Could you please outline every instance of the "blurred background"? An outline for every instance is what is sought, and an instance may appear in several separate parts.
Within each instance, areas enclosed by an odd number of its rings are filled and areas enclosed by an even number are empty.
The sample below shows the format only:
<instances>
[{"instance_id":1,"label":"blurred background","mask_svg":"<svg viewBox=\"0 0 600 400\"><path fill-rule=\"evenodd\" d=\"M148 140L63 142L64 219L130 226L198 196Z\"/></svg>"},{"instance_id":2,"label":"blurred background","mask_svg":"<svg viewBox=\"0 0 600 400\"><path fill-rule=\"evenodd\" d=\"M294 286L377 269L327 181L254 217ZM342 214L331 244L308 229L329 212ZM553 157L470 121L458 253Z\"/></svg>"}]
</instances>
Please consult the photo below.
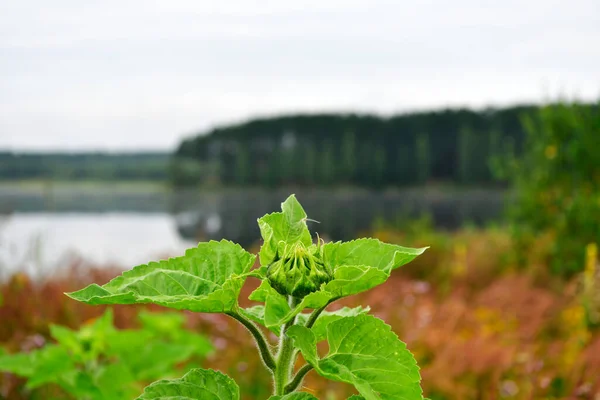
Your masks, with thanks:
<instances>
[{"instance_id":1,"label":"blurred background","mask_svg":"<svg viewBox=\"0 0 600 400\"><path fill-rule=\"evenodd\" d=\"M350 306L370 304L375 315L386 319L414 353L420 365L425 393L430 399L600 399L600 103L600 4L596 1L426 1L408 4L387 1L221 2L70 1L0 1L0 399L123 399L135 397L149 380L180 375L192 364L219 369L240 382L244 399L263 399L269 396L268 376L250 350L250 336L234 323L219 315L168 314L151 307L116 307L106 315L103 308L76 304L62 294L92 282L105 283L123 269L178 254L202 240L229 238L256 252L261 244L256 219L275 210L290 193L295 193L312 220L311 229L329 241L371 236L410 247L431 246L427 253L395 274L385 286L339 303ZM145 336L149 350L164 357L164 369L147 370L152 361L129 365L123 344L133 339L126 332ZM346 399L352 392L350 386L325 382L310 374L304 388L325 400ZM68 365L56 364L59 350L75 361ZM100 389L104 381L123 392ZM188 346L168 352L175 342Z\"/></svg>"}]
</instances>

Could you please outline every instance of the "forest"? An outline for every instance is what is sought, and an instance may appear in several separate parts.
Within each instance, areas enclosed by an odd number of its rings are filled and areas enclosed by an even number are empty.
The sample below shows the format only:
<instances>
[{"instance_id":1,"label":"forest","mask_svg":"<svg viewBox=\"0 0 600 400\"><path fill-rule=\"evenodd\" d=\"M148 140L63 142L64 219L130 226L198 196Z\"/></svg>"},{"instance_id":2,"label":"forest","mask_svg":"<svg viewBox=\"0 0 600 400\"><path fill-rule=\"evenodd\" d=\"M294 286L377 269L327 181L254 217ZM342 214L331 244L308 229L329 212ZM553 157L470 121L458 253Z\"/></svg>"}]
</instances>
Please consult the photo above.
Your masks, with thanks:
<instances>
[{"instance_id":1,"label":"forest","mask_svg":"<svg viewBox=\"0 0 600 400\"><path fill-rule=\"evenodd\" d=\"M262 186L295 185L318 186L344 185L376 187L419 185L434 181L476 186L498 184L494 179L494 160L519 153L523 143L524 135L521 118L540 108L532 104L507 108L476 111L467 109L451 109L395 115L388 117L364 114L299 114L252 120L238 125L222 126L183 141L175 153L170 172L172 182L178 185L194 185L200 182L230 185L257 185Z\"/></svg>"}]
</instances>

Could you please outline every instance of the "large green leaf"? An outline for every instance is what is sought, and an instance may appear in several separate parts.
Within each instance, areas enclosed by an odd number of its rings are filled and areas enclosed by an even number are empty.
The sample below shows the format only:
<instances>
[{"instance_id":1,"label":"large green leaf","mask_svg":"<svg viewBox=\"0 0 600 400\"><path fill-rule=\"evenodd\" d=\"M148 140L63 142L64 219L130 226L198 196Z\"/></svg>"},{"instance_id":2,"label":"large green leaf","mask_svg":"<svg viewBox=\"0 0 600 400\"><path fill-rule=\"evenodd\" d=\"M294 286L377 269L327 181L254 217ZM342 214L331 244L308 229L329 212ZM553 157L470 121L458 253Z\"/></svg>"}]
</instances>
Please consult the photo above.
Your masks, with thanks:
<instances>
[{"instance_id":1,"label":"large green leaf","mask_svg":"<svg viewBox=\"0 0 600 400\"><path fill-rule=\"evenodd\" d=\"M240 397L238 385L229 377L217 371L200 369L194 369L189 372L179 379L167 380L161 380L154 383L145 388L144 393L137 400L195 400L199 399L206 400L239 400Z\"/></svg>"},{"instance_id":2,"label":"large green leaf","mask_svg":"<svg viewBox=\"0 0 600 400\"><path fill-rule=\"evenodd\" d=\"M90 304L125 304L152 303L177 309L185 309L198 312L230 312L236 305L240 290L255 260L255 256L247 252L240 246L229 241L199 243L197 248L188 249L184 256L138 266L126 272L102 286L93 284L79 291L66 294L72 298Z\"/></svg>"},{"instance_id":3,"label":"large green leaf","mask_svg":"<svg viewBox=\"0 0 600 400\"><path fill-rule=\"evenodd\" d=\"M311 394L304 392L295 392L282 396L272 396L267 400L318 400L316 397Z\"/></svg>"},{"instance_id":4,"label":"large green leaf","mask_svg":"<svg viewBox=\"0 0 600 400\"><path fill-rule=\"evenodd\" d=\"M327 338L329 346L329 354L324 358L319 358L316 346L316 338L312 331L305 327L298 325L288 328L287 335L293 339L295 346L300 349L304 357L320 375L333 380L353 384L362 396L367 400L419 400L423 398L420 383L420 374L413 355L384 322L372 316L362 315L353 317L344 317L327 325Z\"/></svg>"},{"instance_id":5,"label":"large green leaf","mask_svg":"<svg viewBox=\"0 0 600 400\"><path fill-rule=\"evenodd\" d=\"M282 211L268 214L258 220L258 223L262 237L264 241L259 253L261 266L269 265L276 257L278 253L282 253L286 244L291 245L298 243L302 243L307 246L312 245L312 239L306 224L306 220L307 216L304 210L294 195L290 195L281 205Z\"/></svg>"},{"instance_id":6,"label":"large green leaf","mask_svg":"<svg viewBox=\"0 0 600 400\"><path fill-rule=\"evenodd\" d=\"M389 274L392 270L408 263L424 252L428 248L409 248L397 245L382 242L377 239L365 238L347 242L334 242L328 243L323 246L324 261L333 267L342 266L368 266L376 268Z\"/></svg>"}]
</instances>

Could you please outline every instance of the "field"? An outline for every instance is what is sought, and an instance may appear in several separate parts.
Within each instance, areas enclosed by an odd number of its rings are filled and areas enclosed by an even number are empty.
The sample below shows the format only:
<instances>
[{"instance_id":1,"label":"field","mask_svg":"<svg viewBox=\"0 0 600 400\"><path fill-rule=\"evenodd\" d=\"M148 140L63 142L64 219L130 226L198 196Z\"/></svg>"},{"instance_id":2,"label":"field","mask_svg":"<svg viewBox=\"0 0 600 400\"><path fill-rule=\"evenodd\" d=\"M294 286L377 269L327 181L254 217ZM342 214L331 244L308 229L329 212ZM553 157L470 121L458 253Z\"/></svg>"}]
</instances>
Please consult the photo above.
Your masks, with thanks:
<instances>
[{"instance_id":1,"label":"field","mask_svg":"<svg viewBox=\"0 0 600 400\"><path fill-rule=\"evenodd\" d=\"M568 279L549 275L545 263L549 251L548 240L541 236L529 253L527 268L517 267L510 236L505 229L464 229L451 234L433 231L425 224L402 231L381 228L369 234L388 242L414 246L429 244L431 249L403 270L396 271L387 283L368 293L348 298L335 306L370 304L373 314L386 320L414 353L421 368L425 393L430 399L564 398L597 399L600 392L600 335L589 318L581 275ZM101 315L104 308L87 306L67 299L62 292L77 289L90 282L103 283L115 275L115 271L95 271L87 265L74 265L69 273L38 285L22 275L16 275L1 287L0 328L0 344L8 352L31 350L49 341L49 323L56 323L75 328ZM267 398L270 392L268 377L252 347L250 335L233 320L221 315L186 313L188 327L209 337L217 351L203 363L203 367L219 369L233 377L240 385L244 399ZM56 388L45 386L32 391L25 389L25 380L4 373L0 378L0 397L8 400L46 398L49 392L58 397ZM305 389L321 399L344 399L353 392L351 386L323 381L313 371L304 382ZM136 315L143 307L119 306L114 308L117 328L136 327ZM253 288L251 281L244 289L244 300ZM595 277L592 285L600 285ZM151 311L162 311L154 306Z\"/></svg>"}]
</instances>

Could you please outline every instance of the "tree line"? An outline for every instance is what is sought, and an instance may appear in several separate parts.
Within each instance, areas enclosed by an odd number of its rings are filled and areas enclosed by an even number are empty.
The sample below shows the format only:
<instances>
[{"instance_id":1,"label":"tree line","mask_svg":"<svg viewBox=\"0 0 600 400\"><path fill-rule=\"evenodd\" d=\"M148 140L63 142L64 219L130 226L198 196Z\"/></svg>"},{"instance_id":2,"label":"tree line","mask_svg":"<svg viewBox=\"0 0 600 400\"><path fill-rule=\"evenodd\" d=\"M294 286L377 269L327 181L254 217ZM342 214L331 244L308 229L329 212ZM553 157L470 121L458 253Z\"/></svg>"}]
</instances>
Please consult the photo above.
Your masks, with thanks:
<instances>
[{"instance_id":1,"label":"tree line","mask_svg":"<svg viewBox=\"0 0 600 400\"><path fill-rule=\"evenodd\" d=\"M196 186L205 185L274 187L284 185L315 186L329 187L339 185L371 187L412 186L433 182L469 185L499 185L495 171L496 160L506 159L521 154L526 135L522 120L540 109L539 105L522 105L505 108L477 110L451 109L403 114L386 117L364 114L300 114L250 120L242 124L220 126L206 132L201 132L183 141L174 152L108 153L97 152L77 153L34 153L0 152L0 180L44 179L67 180L145 180L169 182L176 186Z\"/></svg>"},{"instance_id":2,"label":"tree line","mask_svg":"<svg viewBox=\"0 0 600 400\"><path fill-rule=\"evenodd\" d=\"M125 153L104 153L98 152L88 153L23 153L6 151L0 153L0 180L18 180L41 179L78 181L87 180L114 181L123 180L168 181L168 168L171 155L165 152Z\"/></svg>"},{"instance_id":3,"label":"tree line","mask_svg":"<svg viewBox=\"0 0 600 400\"><path fill-rule=\"evenodd\" d=\"M308 185L312 186L351 185L371 187L417 185L429 182L445 182L469 185L497 184L494 175L494 159L520 153L523 144L524 131L521 121L522 117L538 109L534 104L505 108L476 111L467 109L453 109L405 114L388 117L360 114L334 114L292 115L252 120L241 124L218 127L183 141L175 152L170 168L171 182L180 186L212 183L227 185L277 186L282 185Z\"/></svg>"}]
</instances>

